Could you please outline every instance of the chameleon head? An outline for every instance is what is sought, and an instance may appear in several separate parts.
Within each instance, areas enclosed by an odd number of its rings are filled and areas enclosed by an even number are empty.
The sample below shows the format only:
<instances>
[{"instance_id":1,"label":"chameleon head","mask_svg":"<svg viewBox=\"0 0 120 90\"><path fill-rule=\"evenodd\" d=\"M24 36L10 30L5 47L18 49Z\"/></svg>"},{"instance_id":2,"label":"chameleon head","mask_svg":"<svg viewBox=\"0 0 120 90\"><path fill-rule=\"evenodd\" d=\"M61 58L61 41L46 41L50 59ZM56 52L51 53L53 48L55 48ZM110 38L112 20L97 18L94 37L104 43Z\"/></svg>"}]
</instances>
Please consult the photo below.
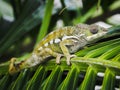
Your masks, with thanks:
<instances>
[{"instance_id":1,"label":"chameleon head","mask_svg":"<svg viewBox=\"0 0 120 90\"><path fill-rule=\"evenodd\" d=\"M18 58L13 58L10 60L9 71L9 72L11 75L16 73L20 71L20 69L19 64L15 64L15 62L17 59Z\"/></svg>"},{"instance_id":2,"label":"chameleon head","mask_svg":"<svg viewBox=\"0 0 120 90\"><path fill-rule=\"evenodd\" d=\"M77 27L75 28L79 29L76 31L81 31L76 33L79 34L85 34L85 36L91 36L91 35L103 32L107 32L107 29L104 28L98 25L94 24L89 25L85 24L79 24L75 26Z\"/></svg>"},{"instance_id":3,"label":"chameleon head","mask_svg":"<svg viewBox=\"0 0 120 90\"><path fill-rule=\"evenodd\" d=\"M107 32L107 29L98 25L94 24L91 24L89 27L90 32L93 34L95 34L103 32Z\"/></svg>"}]
</instances>

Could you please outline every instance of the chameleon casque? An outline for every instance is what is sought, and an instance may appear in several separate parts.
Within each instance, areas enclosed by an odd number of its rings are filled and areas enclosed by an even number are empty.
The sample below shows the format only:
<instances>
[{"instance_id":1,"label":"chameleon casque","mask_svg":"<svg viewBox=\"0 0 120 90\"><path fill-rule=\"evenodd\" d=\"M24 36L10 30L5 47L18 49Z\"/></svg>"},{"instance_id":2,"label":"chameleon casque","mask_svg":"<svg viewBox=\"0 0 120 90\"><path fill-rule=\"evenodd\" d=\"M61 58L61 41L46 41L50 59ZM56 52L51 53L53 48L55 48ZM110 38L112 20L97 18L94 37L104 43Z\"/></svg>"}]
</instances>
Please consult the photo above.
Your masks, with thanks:
<instances>
[{"instance_id":1,"label":"chameleon casque","mask_svg":"<svg viewBox=\"0 0 120 90\"><path fill-rule=\"evenodd\" d=\"M77 24L79 25L63 27L56 30L50 33L42 40L40 42L33 51L31 56L27 59L23 61L17 63L15 62L17 58L12 58L10 62L9 71L10 74L14 74L14 73L18 72L23 69L32 67L37 65L45 61L45 59L51 56L56 57L56 63L59 64L60 64L60 60L62 56L66 57L67 66L68 65L70 65L70 59L75 56L74 53L78 50L86 45L94 42L105 35L107 33L107 29L104 28L94 24L89 25L83 24Z\"/></svg>"}]
</instances>

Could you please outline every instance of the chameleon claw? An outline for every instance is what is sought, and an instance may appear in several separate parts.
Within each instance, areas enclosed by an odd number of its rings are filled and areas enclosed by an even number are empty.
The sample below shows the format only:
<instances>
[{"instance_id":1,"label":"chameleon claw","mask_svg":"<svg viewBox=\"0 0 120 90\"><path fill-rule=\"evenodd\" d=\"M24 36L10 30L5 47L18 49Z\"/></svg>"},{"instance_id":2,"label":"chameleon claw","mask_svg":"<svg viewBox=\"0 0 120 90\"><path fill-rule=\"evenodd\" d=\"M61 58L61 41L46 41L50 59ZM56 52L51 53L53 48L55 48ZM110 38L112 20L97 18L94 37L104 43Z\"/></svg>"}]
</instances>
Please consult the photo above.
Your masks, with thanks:
<instances>
[{"instance_id":1,"label":"chameleon claw","mask_svg":"<svg viewBox=\"0 0 120 90\"><path fill-rule=\"evenodd\" d=\"M67 65L71 65L71 61L70 63L71 58L76 57L76 55L70 55L66 56L67 61L66 59ZM61 54L57 54L59 55L56 57L56 63L59 64L60 64L60 60L62 56L65 56Z\"/></svg>"},{"instance_id":2,"label":"chameleon claw","mask_svg":"<svg viewBox=\"0 0 120 90\"><path fill-rule=\"evenodd\" d=\"M76 55L70 55L65 58L67 58L66 62L67 60L67 65L71 65L71 61L70 63L71 58L76 57Z\"/></svg>"},{"instance_id":3,"label":"chameleon claw","mask_svg":"<svg viewBox=\"0 0 120 90\"><path fill-rule=\"evenodd\" d=\"M58 54L56 58L56 63L59 64L60 64L60 60L63 55L62 54Z\"/></svg>"}]
</instances>

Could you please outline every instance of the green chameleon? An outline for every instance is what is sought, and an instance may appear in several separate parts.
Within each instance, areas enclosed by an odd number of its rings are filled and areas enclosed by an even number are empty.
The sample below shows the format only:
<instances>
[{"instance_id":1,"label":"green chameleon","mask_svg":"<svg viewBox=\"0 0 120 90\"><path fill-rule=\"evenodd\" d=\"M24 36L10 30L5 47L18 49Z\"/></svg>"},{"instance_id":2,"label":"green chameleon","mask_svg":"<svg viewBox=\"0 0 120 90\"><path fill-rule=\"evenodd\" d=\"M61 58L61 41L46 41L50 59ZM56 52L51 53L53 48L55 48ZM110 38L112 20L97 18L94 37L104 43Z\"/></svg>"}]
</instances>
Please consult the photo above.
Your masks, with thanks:
<instances>
[{"instance_id":1,"label":"green chameleon","mask_svg":"<svg viewBox=\"0 0 120 90\"><path fill-rule=\"evenodd\" d=\"M113 32L112 30L110 31L104 28L94 24L89 25L83 24L77 24L79 25L63 27L56 30L50 33L41 41L40 42L33 51L31 56L27 59L18 63L14 62L18 59L14 58L12 58L10 62L9 71L10 74L14 74L14 73L18 72L23 69L32 67L37 65L47 60L45 59L51 56L56 57L56 63L59 64L60 64L60 60L62 56L66 57L66 59L67 65L71 65L70 60L72 57L75 57L74 53L81 48L88 44L90 44L100 39L108 34L114 33Z\"/></svg>"}]
</instances>

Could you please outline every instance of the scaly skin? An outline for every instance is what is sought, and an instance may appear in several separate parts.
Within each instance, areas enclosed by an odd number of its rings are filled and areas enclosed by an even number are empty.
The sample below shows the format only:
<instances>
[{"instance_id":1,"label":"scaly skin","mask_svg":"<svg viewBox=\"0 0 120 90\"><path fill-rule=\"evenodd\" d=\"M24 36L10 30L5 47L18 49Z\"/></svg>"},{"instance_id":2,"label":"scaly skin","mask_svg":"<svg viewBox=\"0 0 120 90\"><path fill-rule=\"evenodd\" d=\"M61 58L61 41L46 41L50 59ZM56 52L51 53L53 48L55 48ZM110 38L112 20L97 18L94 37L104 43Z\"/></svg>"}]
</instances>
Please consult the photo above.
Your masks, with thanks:
<instances>
[{"instance_id":1,"label":"scaly skin","mask_svg":"<svg viewBox=\"0 0 120 90\"><path fill-rule=\"evenodd\" d=\"M107 30L105 28L98 26L94 24L90 25L83 24L79 24L75 26L71 26L60 28L59 29L52 32L45 37L37 46L32 53L32 54L28 59L18 63L15 63L16 59L17 58L12 58L11 61L9 69L9 73L12 74L16 73L25 68L29 68L39 64L45 61L46 59L47 58L51 56L56 57L56 63L59 64L60 64L60 59L62 56L66 57L67 66L68 65L70 65L70 59L76 55L72 54L73 53L77 51L79 49L90 43L91 43L97 40L103 36L107 33Z\"/></svg>"}]
</instances>

